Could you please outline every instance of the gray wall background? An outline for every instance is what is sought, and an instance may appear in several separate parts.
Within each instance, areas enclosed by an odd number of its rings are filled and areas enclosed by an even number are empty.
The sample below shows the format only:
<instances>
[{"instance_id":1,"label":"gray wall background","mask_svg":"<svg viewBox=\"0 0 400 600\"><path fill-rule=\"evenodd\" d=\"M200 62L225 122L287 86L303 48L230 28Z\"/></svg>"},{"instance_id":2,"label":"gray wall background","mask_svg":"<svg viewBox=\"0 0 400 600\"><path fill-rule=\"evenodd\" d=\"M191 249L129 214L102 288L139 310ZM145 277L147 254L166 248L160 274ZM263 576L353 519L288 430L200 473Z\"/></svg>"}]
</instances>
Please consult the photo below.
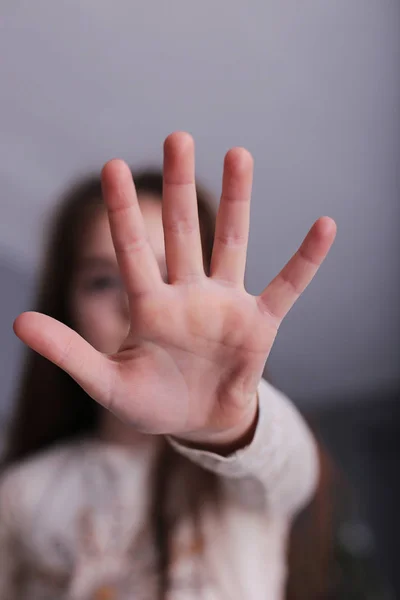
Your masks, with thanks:
<instances>
[{"instance_id":1,"label":"gray wall background","mask_svg":"<svg viewBox=\"0 0 400 600\"><path fill-rule=\"evenodd\" d=\"M259 292L293 253L315 218L329 213L339 224L335 246L318 276L284 322L268 364L276 383L300 403L308 404L335 401L392 386L399 380L399 258L398 225L400 182L400 3L396 0L285 0L256 0L245 3L234 0L191 2L185 0L134 2L126 0L71 0L67 2L8 0L0 4L0 177L1 199L0 233L1 279L1 357L2 411L6 410L17 373L19 348L10 331L12 317L29 305L31 286L39 261L48 212L69 180L88 169L99 169L104 161L117 155L137 166L160 162L162 139L174 129L189 129L197 143L197 175L219 194L223 155L231 145L245 145L255 156L255 176L247 278L249 291Z\"/></svg>"}]
</instances>

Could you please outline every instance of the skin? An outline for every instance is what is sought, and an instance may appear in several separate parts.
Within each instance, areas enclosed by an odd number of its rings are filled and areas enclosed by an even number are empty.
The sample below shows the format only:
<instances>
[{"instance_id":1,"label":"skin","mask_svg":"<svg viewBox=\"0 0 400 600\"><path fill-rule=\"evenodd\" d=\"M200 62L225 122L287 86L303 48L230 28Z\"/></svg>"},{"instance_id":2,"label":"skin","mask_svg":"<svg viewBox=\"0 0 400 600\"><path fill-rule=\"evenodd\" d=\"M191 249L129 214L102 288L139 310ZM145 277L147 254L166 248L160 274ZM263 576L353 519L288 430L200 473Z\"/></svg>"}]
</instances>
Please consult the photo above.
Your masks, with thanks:
<instances>
[{"instance_id":1,"label":"skin","mask_svg":"<svg viewBox=\"0 0 400 600\"><path fill-rule=\"evenodd\" d=\"M85 232L78 252L77 269L72 280L70 302L70 313L73 317L74 329L97 350L105 354L116 353L129 332L129 310L128 297L123 284L112 239L107 212L105 209L98 211ZM167 270L165 257L164 238L160 200L150 195L141 194L138 198L148 237L159 266L163 279L167 281ZM102 412L98 434L102 440L120 445L138 446L146 445L153 437L139 432L128 423L122 421L105 408Z\"/></svg>"},{"instance_id":2,"label":"skin","mask_svg":"<svg viewBox=\"0 0 400 600\"><path fill-rule=\"evenodd\" d=\"M162 238L159 215L150 201L139 204L128 166L122 160L111 160L102 169L102 183L109 224L119 272L127 296L120 299L120 316L115 316L115 342L120 334L125 337L117 351L102 345L103 338L96 320L91 325L91 336L83 337L50 317L36 313L22 313L14 323L14 331L22 341L69 373L94 399L137 432L155 434L170 434L189 444L225 452L241 447L253 432L257 417L257 387L280 325L284 317L313 278L328 252L336 234L336 225L329 217L322 217L314 223L299 249L282 270L257 297L248 294L243 283L247 248L253 164L252 156L244 148L232 148L225 157L221 200L218 213L210 276L204 274L194 182L194 143L189 133L175 132L164 142L164 186L162 217L165 257L160 252ZM154 231L145 231L150 224ZM80 318L84 320L82 304ZM101 327L114 329L110 324Z\"/></svg>"}]
</instances>

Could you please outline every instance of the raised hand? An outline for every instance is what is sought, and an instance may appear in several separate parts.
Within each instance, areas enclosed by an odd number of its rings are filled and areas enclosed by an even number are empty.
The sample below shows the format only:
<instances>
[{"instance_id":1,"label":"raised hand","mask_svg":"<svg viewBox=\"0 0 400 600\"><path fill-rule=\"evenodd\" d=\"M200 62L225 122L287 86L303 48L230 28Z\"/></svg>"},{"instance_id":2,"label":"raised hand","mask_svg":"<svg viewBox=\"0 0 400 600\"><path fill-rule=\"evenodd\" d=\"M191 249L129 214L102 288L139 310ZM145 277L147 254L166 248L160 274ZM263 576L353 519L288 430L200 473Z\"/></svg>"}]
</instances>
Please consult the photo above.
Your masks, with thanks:
<instances>
[{"instance_id":1,"label":"raised hand","mask_svg":"<svg viewBox=\"0 0 400 600\"><path fill-rule=\"evenodd\" d=\"M49 317L36 313L24 313L15 320L14 329L22 341L66 371L99 403L142 432L170 434L201 444L228 443L243 435L254 420L257 408L256 390L280 324L299 296L310 282L327 254L335 236L336 224L327 217L321 218L313 225L298 251L258 297L248 294L243 283L247 248L253 163L251 155L241 147L230 150L225 157L222 192L217 219L210 274L204 274L194 179L194 145L191 137L184 133L174 133L167 138L164 147L164 178L163 215L168 283L163 282L156 259L148 241L130 170L124 162L112 159L102 170L103 190L115 249L121 274L129 298L130 331L118 352L112 355L102 355L71 329Z\"/></svg>"}]
</instances>

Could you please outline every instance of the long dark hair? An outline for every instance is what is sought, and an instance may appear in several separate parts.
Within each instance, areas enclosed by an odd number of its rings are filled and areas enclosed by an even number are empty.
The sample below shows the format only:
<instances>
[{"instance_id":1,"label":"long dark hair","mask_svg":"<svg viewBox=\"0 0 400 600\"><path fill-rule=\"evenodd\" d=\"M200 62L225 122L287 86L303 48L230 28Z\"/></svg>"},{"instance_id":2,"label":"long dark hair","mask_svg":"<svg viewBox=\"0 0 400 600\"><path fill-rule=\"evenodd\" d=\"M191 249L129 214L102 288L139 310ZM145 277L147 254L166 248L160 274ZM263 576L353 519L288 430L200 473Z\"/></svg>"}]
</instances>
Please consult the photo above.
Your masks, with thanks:
<instances>
[{"instance_id":1,"label":"long dark hair","mask_svg":"<svg viewBox=\"0 0 400 600\"><path fill-rule=\"evenodd\" d=\"M1 469L56 444L94 432L99 425L100 408L70 376L35 352L28 350L16 401L14 417L11 422ZM100 176L96 174L77 182L63 198L56 212L47 249L35 309L72 327L68 297L82 236L90 221L103 206ZM331 514L329 488L331 480L325 454L321 453L322 475L319 489L313 501L297 520L293 528L289 548L289 575L286 600L319 600L323 597L324 580L329 559L330 523ZM165 443L154 472L154 503L151 510L154 535L158 554L160 582L160 598L164 597L168 587L169 545L172 526L165 509L171 475L181 467L184 460ZM191 464L194 484L188 503L188 509L194 522L198 522L201 507L207 497L218 503L219 495L218 477ZM215 211L211 197L201 186L197 186L198 212L203 249L205 270L209 271L215 228ZM133 175L138 194L149 194L162 199L162 173L157 170L144 170ZM304 559L307 555L313 566L311 571Z\"/></svg>"}]
</instances>

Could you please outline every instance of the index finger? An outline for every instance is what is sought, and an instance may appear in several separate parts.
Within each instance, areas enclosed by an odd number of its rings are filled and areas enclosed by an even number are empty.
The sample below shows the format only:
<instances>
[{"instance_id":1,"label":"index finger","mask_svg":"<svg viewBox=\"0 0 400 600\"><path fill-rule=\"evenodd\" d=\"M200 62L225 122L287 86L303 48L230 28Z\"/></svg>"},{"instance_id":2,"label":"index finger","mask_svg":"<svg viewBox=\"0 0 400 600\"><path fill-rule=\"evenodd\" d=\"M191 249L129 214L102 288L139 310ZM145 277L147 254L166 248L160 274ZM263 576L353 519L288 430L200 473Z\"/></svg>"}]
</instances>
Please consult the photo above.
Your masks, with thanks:
<instances>
[{"instance_id":1,"label":"index finger","mask_svg":"<svg viewBox=\"0 0 400 600\"><path fill-rule=\"evenodd\" d=\"M139 204L130 169L124 161L115 159L106 163L102 171L102 186L104 199L106 204L113 242L122 278L129 296L141 295L150 291L157 285L163 282L157 261L149 242L145 225Z\"/></svg>"}]
</instances>

